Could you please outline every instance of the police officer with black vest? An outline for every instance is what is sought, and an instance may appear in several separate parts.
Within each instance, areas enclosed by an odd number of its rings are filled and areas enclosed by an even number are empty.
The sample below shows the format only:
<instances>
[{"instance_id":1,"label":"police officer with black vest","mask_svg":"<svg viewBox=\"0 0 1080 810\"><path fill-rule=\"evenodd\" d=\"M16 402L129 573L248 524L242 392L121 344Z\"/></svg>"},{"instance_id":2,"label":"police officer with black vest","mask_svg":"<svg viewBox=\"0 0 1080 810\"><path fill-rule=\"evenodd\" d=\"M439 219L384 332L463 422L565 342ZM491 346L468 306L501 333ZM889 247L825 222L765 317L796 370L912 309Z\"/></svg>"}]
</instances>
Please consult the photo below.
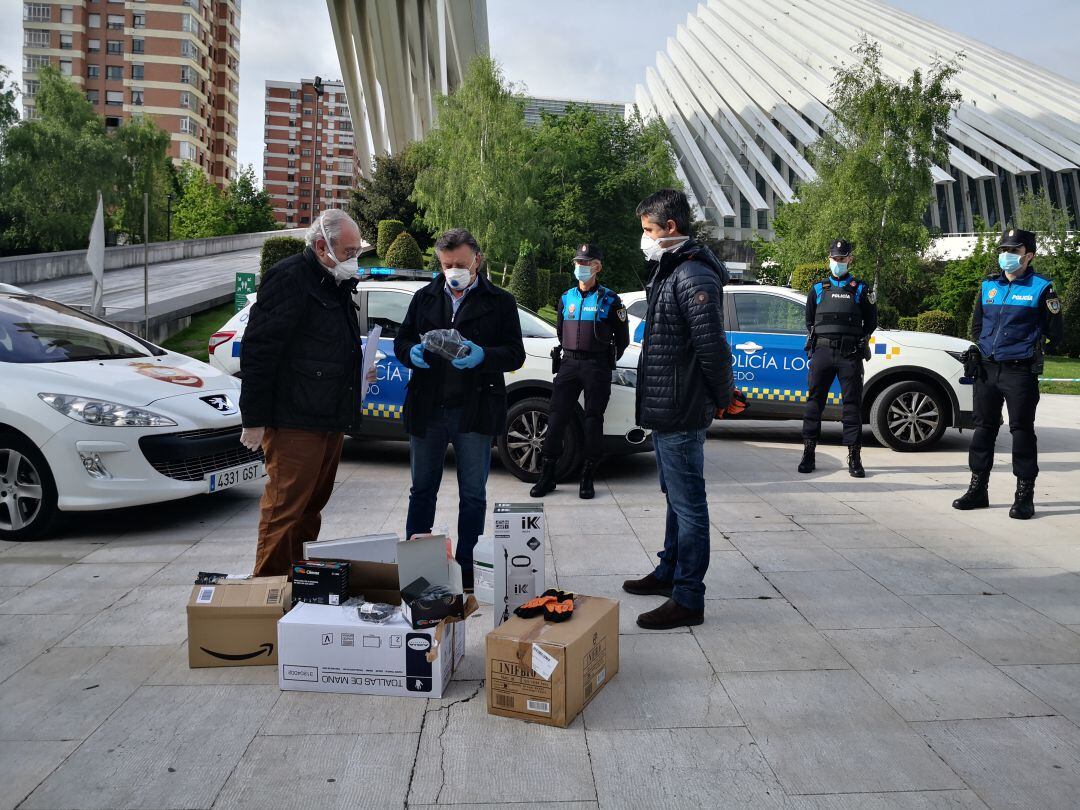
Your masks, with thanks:
<instances>
[{"instance_id":1,"label":"police officer with black vest","mask_svg":"<svg viewBox=\"0 0 1080 810\"><path fill-rule=\"evenodd\" d=\"M975 379L973 397L975 428L969 450L970 483L967 492L951 504L960 511L989 507L988 486L996 439L1001 422L1003 404L1008 406L1013 472L1017 480L1014 502L1008 516L1025 521L1034 515L1034 484L1038 474L1037 449L1034 421L1039 398L1038 377L1042 373L1044 351L1053 352L1063 335L1061 304L1050 280L1035 273L1032 264L1036 251L1035 233L1015 228L1005 230L999 242L999 270L982 282L972 321L972 339L977 345L966 354L966 373Z\"/></svg>"},{"instance_id":2,"label":"police officer with black vest","mask_svg":"<svg viewBox=\"0 0 1080 810\"><path fill-rule=\"evenodd\" d=\"M552 353L555 376L551 400L548 428L542 453L542 469L540 478L530 491L531 497L541 497L556 489L556 466L563 449L563 439L567 424L572 419L579 396L584 392L585 415L584 422L585 459L580 481L579 497L586 500L594 497L593 474L602 452L604 414L610 398L613 369L630 342L626 311L618 295L598 283L598 276L602 268L602 250L595 244L581 244L574 258L574 275L578 283L562 295L557 317L557 328L560 345Z\"/></svg>"},{"instance_id":3,"label":"police officer with black vest","mask_svg":"<svg viewBox=\"0 0 1080 810\"><path fill-rule=\"evenodd\" d=\"M804 452L798 468L799 473L811 473L816 467L815 452L820 430L821 416L834 378L839 377L842 395L843 442L848 448L848 469L851 476L863 479L865 472L861 460L863 361L870 358L868 339L877 326L877 312L874 294L865 284L850 275L852 246L847 240L837 239L830 244L829 257L830 277L814 284L807 297L806 322L808 331L807 350L810 357L808 392L803 425Z\"/></svg>"}]
</instances>

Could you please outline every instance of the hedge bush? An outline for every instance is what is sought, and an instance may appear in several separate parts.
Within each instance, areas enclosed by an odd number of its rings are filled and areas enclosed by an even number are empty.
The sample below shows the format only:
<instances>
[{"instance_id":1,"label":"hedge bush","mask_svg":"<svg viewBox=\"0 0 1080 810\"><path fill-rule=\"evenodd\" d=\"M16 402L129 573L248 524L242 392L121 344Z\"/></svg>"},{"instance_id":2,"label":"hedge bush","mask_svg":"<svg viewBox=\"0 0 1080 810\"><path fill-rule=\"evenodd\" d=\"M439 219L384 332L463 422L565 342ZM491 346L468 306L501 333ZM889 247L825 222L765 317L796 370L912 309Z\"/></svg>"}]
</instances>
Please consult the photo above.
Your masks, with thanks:
<instances>
[{"instance_id":1,"label":"hedge bush","mask_svg":"<svg viewBox=\"0 0 1080 810\"><path fill-rule=\"evenodd\" d=\"M508 289L514 296L519 305L534 311L538 310L538 272L531 251L523 250L515 265L509 282Z\"/></svg>"},{"instance_id":2,"label":"hedge bush","mask_svg":"<svg viewBox=\"0 0 1080 810\"><path fill-rule=\"evenodd\" d=\"M388 251L400 234L404 233L406 229L404 223L399 220L388 219L379 221L377 228L376 252L378 257L385 259Z\"/></svg>"},{"instance_id":3,"label":"hedge bush","mask_svg":"<svg viewBox=\"0 0 1080 810\"><path fill-rule=\"evenodd\" d=\"M549 304L550 306L549 296L551 281L551 270L544 268L537 268L537 297L536 301L537 305L536 309L538 310Z\"/></svg>"},{"instance_id":4,"label":"hedge bush","mask_svg":"<svg viewBox=\"0 0 1080 810\"><path fill-rule=\"evenodd\" d=\"M547 298L549 305L558 311L561 301L561 296L570 286L570 281L565 273L558 270L551 270Z\"/></svg>"},{"instance_id":5,"label":"hedge bush","mask_svg":"<svg viewBox=\"0 0 1080 810\"><path fill-rule=\"evenodd\" d=\"M385 266L402 269L419 270L423 269L423 254L416 240L406 232L401 232L387 250L383 259Z\"/></svg>"},{"instance_id":6,"label":"hedge bush","mask_svg":"<svg viewBox=\"0 0 1080 810\"><path fill-rule=\"evenodd\" d=\"M930 310L917 315L917 331L946 335L954 335L956 331L956 322L954 317L950 314L941 310Z\"/></svg>"},{"instance_id":7,"label":"hedge bush","mask_svg":"<svg viewBox=\"0 0 1080 810\"><path fill-rule=\"evenodd\" d=\"M901 316L899 319L898 328L902 330L913 331L918 331L918 316Z\"/></svg>"},{"instance_id":8,"label":"hedge bush","mask_svg":"<svg viewBox=\"0 0 1080 810\"><path fill-rule=\"evenodd\" d=\"M1074 271L1061 295L1062 312L1064 331L1061 353L1073 357L1080 357L1080 271Z\"/></svg>"},{"instance_id":9,"label":"hedge bush","mask_svg":"<svg viewBox=\"0 0 1080 810\"><path fill-rule=\"evenodd\" d=\"M304 250L306 242L301 238L285 236L267 238L263 244L260 255L260 266L259 279L260 285L265 276L266 272L279 262Z\"/></svg>"},{"instance_id":10,"label":"hedge bush","mask_svg":"<svg viewBox=\"0 0 1080 810\"><path fill-rule=\"evenodd\" d=\"M808 293L814 283L824 278L829 272L828 264L818 263L799 264L794 268L788 285L793 289Z\"/></svg>"},{"instance_id":11,"label":"hedge bush","mask_svg":"<svg viewBox=\"0 0 1080 810\"><path fill-rule=\"evenodd\" d=\"M441 262L436 251L432 250L430 259L428 262L428 269L434 273L439 274L443 272Z\"/></svg>"}]
</instances>

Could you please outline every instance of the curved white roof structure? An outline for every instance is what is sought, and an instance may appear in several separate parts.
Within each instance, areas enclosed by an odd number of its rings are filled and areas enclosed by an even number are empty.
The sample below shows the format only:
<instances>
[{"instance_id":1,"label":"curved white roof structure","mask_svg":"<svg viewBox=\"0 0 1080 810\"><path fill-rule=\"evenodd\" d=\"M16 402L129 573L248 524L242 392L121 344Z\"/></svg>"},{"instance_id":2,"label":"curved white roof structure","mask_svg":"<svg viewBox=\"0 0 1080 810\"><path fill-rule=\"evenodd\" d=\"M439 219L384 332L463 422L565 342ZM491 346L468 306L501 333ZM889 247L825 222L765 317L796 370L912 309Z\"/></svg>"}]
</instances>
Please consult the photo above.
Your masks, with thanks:
<instances>
[{"instance_id":1,"label":"curved white roof structure","mask_svg":"<svg viewBox=\"0 0 1080 810\"><path fill-rule=\"evenodd\" d=\"M398 153L410 142L422 138L434 122L436 96L456 90L474 56L488 53L487 0L326 0L356 137L357 160L363 174L370 175L372 154Z\"/></svg>"},{"instance_id":2,"label":"curved white roof structure","mask_svg":"<svg viewBox=\"0 0 1080 810\"><path fill-rule=\"evenodd\" d=\"M635 92L641 114L661 116L669 128L683 177L701 214L729 239L772 238L772 222L777 202L791 200L798 183L816 176L804 153L833 121L827 105L836 66L854 60L851 49L863 34L881 45L883 71L905 81L914 69L962 52L966 54L955 82L964 97L948 128L952 148L947 165L934 167L937 201L927 213L927 224L946 233L970 232L976 215L995 226L1011 221L1021 191L1046 191L1052 201L1069 211L1074 227L1080 226L1080 85L1023 60L871 0L707 0L680 25Z\"/></svg>"}]
</instances>

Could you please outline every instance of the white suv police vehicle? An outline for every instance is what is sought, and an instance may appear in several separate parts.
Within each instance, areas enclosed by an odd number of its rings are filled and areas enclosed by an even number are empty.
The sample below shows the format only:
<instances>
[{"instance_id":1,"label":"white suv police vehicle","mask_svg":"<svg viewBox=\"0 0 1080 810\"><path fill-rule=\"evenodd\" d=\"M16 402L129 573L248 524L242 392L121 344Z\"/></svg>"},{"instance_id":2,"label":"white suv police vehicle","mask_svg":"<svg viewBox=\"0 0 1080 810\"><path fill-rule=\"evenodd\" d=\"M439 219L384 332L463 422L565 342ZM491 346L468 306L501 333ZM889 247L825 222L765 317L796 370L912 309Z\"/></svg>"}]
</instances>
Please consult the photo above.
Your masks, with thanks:
<instances>
[{"instance_id":1,"label":"white suv police vehicle","mask_svg":"<svg viewBox=\"0 0 1080 810\"><path fill-rule=\"evenodd\" d=\"M406 387L411 371L394 356L393 343L414 294L431 280L433 273L382 268L363 268L355 297L362 329L367 332L378 323L382 328L376 383L370 389L362 411L364 418L356 437L407 439L402 418ZM501 463L522 481L534 482L539 476L543 439L546 434L553 377L550 352L557 343L556 328L521 306L518 312L527 360L521 369L506 374L508 406L507 431L496 440ZM613 388L605 419L604 452L610 456L652 450L650 434L635 424L635 396L638 349L630 347L613 373ZM239 375L242 340L251 306L256 297L250 294L247 305L210 338L208 348L210 365L230 374ZM584 449L582 404L579 400L577 418L568 426L558 472L560 478L574 474L582 464Z\"/></svg>"},{"instance_id":2,"label":"white suv police vehicle","mask_svg":"<svg viewBox=\"0 0 1080 810\"><path fill-rule=\"evenodd\" d=\"M964 376L961 356L971 342L948 336L910 331L878 329L871 337L871 358L865 365L863 418L879 442L899 451L923 451L936 444L949 427L971 427L972 387ZM725 326L732 351L735 383L751 402L744 416L750 419L801 419L807 392L808 360L804 348L807 335L805 325L805 294L786 287L731 284L724 289ZM632 343L641 344L646 310L645 292L639 291L620 294L629 316ZM822 419L833 421L840 420L840 386L834 381Z\"/></svg>"}]
</instances>

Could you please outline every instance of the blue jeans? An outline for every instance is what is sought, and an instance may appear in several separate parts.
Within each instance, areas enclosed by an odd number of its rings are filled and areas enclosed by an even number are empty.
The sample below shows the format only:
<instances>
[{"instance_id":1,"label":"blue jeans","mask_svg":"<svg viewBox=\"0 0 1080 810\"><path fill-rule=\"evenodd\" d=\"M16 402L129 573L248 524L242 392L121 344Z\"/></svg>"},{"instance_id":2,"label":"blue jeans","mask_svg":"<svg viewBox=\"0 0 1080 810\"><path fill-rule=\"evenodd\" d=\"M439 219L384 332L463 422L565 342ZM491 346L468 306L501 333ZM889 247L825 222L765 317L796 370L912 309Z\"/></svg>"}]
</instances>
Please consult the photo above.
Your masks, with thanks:
<instances>
[{"instance_id":1,"label":"blue jeans","mask_svg":"<svg viewBox=\"0 0 1080 810\"><path fill-rule=\"evenodd\" d=\"M490 435L459 431L460 409L437 408L433 412L424 438L410 437L411 486L406 528L406 537L432 530L436 509L438 493L443 474L447 446L452 445L455 451L459 497L456 558L462 570L463 584L471 588L473 576L473 550L484 527L486 515L486 485L490 468L492 440Z\"/></svg>"},{"instance_id":2,"label":"blue jeans","mask_svg":"<svg viewBox=\"0 0 1080 810\"><path fill-rule=\"evenodd\" d=\"M660 562L653 574L660 581L673 583L672 599L682 607L698 611L703 610L705 587L703 581L709 563L710 541L710 526L703 468L705 430L653 432L653 439L661 489L666 496L667 508L664 548L658 555Z\"/></svg>"}]
</instances>

